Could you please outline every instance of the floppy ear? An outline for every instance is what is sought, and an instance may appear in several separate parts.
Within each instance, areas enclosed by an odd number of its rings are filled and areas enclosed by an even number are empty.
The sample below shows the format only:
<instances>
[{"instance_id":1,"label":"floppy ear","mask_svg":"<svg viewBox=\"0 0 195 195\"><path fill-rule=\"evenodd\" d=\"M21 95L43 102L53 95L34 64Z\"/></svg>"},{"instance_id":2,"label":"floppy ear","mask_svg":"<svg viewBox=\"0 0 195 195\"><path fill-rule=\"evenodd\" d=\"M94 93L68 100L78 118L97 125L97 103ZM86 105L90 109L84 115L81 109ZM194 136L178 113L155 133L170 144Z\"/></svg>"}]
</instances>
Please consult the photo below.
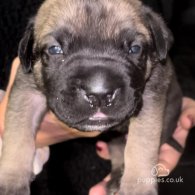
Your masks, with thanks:
<instances>
[{"instance_id":1,"label":"floppy ear","mask_svg":"<svg viewBox=\"0 0 195 195\"><path fill-rule=\"evenodd\" d=\"M153 12L150 8L146 8L146 12L145 10L146 16L145 14L146 18L147 24L150 30L153 42L153 46L156 52L158 60L162 61L162 62L166 60L167 56L167 54L173 42L173 38L172 34L161 17L157 14Z\"/></svg>"},{"instance_id":2,"label":"floppy ear","mask_svg":"<svg viewBox=\"0 0 195 195\"><path fill-rule=\"evenodd\" d=\"M21 64L25 73L28 73L32 71L33 56L33 52L34 36L34 21L35 20L31 19L28 24L26 28L25 32L22 39L21 40L19 44L18 55L20 59Z\"/></svg>"}]
</instances>

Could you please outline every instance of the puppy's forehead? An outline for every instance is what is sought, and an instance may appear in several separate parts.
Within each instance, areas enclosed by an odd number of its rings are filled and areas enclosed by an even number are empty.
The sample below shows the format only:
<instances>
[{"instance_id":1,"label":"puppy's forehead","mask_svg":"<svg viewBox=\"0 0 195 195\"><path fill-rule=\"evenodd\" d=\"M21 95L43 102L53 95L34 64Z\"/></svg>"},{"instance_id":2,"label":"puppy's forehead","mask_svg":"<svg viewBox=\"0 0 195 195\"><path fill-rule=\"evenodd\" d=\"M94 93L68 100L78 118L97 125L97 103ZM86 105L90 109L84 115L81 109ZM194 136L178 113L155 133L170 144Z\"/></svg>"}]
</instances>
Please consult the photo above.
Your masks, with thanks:
<instances>
[{"instance_id":1,"label":"puppy's forehead","mask_svg":"<svg viewBox=\"0 0 195 195\"><path fill-rule=\"evenodd\" d=\"M63 29L64 28L69 29L70 32L76 35L95 36L98 34L104 39L108 39L116 37L123 29L133 29L134 31L145 35L146 38L149 39L149 34L148 30L142 22L142 18L140 14L141 7L141 3L137 0L47 0L41 7L36 17L35 22L35 38L38 42L43 39L46 35L50 34L59 29Z\"/></svg>"}]
</instances>

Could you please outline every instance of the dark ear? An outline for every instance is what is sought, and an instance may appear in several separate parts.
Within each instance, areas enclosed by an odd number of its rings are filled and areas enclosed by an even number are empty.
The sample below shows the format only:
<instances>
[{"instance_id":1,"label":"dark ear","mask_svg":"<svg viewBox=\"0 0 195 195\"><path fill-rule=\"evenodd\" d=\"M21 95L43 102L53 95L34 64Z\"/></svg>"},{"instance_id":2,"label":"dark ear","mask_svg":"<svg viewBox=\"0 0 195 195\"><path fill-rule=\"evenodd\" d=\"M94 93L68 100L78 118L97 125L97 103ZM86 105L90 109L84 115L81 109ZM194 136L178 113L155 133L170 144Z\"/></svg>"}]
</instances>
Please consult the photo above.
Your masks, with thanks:
<instances>
[{"instance_id":1,"label":"dark ear","mask_svg":"<svg viewBox=\"0 0 195 195\"><path fill-rule=\"evenodd\" d=\"M34 36L34 21L35 20L31 19L28 24L26 28L25 32L22 39L21 40L19 44L18 55L24 71L26 73L28 73L32 71L33 56L33 52Z\"/></svg>"},{"instance_id":2,"label":"dark ear","mask_svg":"<svg viewBox=\"0 0 195 195\"><path fill-rule=\"evenodd\" d=\"M158 60L163 61L165 61L167 57L167 54L171 46L173 41L173 37L172 34L161 17L157 14L152 11L152 10L148 8L147 7L145 12L146 14L146 20L151 33L153 44L153 46L156 52Z\"/></svg>"}]
</instances>

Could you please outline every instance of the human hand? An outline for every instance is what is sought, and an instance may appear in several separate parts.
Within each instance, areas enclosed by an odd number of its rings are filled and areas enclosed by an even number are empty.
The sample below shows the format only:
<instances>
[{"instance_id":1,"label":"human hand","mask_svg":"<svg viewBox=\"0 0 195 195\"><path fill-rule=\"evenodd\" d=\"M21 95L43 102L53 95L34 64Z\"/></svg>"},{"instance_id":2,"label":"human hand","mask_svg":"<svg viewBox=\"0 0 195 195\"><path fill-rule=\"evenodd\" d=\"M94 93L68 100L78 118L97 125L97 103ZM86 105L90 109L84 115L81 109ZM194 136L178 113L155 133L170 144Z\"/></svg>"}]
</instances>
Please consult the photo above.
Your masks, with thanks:
<instances>
[{"instance_id":1,"label":"human hand","mask_svg":"<svg viewBox=\"0 0 195 195\"><path fill-rule=\"evenodd\" d=\"M194 125L195 127L195 100L194 100L190 98L184 97L182 103L182 111L176 128L173 134L173 138L184 148L185 148L186 142L187 137L189 133L189 131ZM168 144L166 143L161 146L160 151L159 159L159 163L164 165L166 168L167 169L171 171L174 169L178 162L182 154L176 150L171 146ZM163 173L159 173L162 174L163 176Z\"/></svg>"}]
</instances>

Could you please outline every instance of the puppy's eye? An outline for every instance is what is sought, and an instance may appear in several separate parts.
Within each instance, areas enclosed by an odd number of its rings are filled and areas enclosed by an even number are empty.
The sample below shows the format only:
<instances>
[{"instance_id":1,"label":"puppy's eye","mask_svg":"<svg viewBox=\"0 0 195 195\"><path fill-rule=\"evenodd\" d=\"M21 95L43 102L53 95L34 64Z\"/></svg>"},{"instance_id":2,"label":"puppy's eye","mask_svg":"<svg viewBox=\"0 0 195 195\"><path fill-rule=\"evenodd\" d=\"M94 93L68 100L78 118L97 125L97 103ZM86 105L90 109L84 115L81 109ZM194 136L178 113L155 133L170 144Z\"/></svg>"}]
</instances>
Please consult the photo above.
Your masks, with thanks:
<instances>
[{"instance_id":1,"label":"puppy's eye","mask_svg":"<svg viewBox=\"0 0 195 195\"><path fill-rule=\"evenodd\" d=\"M141 51L141 47L138 45L132 45L129 50L129 53L132 54L139 54Z\"/></svg>"},{"instance_id":2,"label":"puppy's eye","mask_svg":"<svg viewBox=\"0 0 195 195\"><path fill-rule=\"evenodd\" d=\"M61 47L59 46L51 46L48 51L50 52L48 53L52 55L63 54L63 51Z\"/></svg>"}]
</instances>

